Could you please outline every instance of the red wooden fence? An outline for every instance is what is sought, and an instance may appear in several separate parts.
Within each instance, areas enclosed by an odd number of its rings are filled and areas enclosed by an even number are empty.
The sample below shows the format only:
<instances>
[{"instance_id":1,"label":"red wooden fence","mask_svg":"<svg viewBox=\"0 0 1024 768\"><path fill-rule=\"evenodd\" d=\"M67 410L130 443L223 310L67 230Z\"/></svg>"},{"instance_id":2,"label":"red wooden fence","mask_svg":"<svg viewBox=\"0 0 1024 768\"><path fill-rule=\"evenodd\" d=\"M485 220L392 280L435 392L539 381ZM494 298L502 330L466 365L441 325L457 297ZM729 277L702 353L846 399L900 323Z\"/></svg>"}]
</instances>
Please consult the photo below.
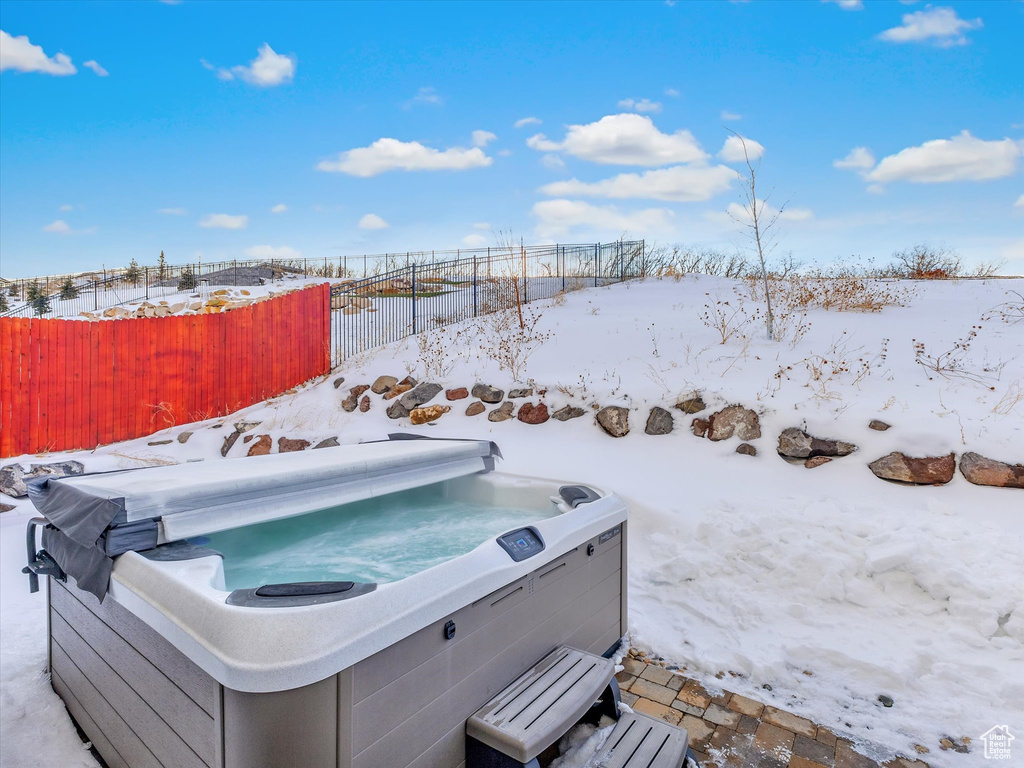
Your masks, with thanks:
<instances>
[{"instance_id":1,"label":"red wooden fence","mask_svg":"<svg viewBox=\"0 0 1024 768\"><path fill-rule=\"evenodd\" d=\"M330 331L329 284L320 285L224 313L140 319L93 321L0 317L0 457L41 452L88 448L143 436L173 425L224 415L279 394L330 369Z\"/></svg>"}]
</instances>

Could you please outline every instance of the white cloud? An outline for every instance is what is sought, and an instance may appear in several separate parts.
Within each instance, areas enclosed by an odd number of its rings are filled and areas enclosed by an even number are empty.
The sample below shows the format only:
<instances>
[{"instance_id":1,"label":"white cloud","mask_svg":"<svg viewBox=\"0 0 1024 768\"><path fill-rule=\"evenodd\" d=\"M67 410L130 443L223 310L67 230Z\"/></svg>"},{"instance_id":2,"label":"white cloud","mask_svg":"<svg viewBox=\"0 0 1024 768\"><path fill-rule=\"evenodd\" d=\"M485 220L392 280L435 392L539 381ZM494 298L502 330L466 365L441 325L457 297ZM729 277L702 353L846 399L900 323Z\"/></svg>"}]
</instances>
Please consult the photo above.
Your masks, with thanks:
<instances>
[{"instance_id":1,"label":"white cloud","mask_svg":"<svg viewBox=\"0 0 1024 768\"><path fill-rule=\"evenodd\" d=\"M74 206L69 204L63 204L58 207L59 211L63 212L72 211L74 208Z\"/></svg>"},{"instance_id":2,"label":"white cloud","mask_svg":"<svg viewBox=\"0 0 1024 768\"><path fill-rule=\"evenodd\" d=\"M769 219L777 215L780 221L798 222L811 220L815 217L812 209L786 207L780 214L777 208L773 207L765 201L758 199L759 220L763 217ZM746 206L733 202L727 208L727 214L732 221L744 222L750 220L750 211Z\"/></svg>"},{"instance_id":3,"label":"white cloud","mask_svg":"<svg viewBox=\"0 0 1024 768\"><path fill-rule=\"evenodd\" d=\"M247 225L250 218L246 215L233 215L221 213L215 214L207 214L199 222L200 227L208 228L233 230L244 229Z\"/></svg>"},{"instance_id":4,"label":"white cloud","mask_svg":"<svg viewBox=\"0 0 1024 768\"><path fill-rule=\"evenodd\" d=\"M497 156L505 157L509 156L513 154L511 150L507 148L503 148L497 152Z\"/></svg>"},{"instance_id":5,"label":"white cloud","mask_svg":"<svg viewBox=\"0 0 1024 768\"><path fill-rule=\"evenodd\" d=\"M745 162L748 157L750 161L756 160L764 155L765 149L763 145L756 141L746 137L742 139L735 135L729 135L718 154L719 158L726 162ZM747 146L744 152L744 144Z\"/></svg>"},{"instance_id":6,"label":"white cloud","mask_svg":"<svg viewBox=\"0 0 1024 768\"><path fill-rule=\"evenodd\" d=\"M865 147L854 147L844 158L833 161L833 166L838 169L844 169L867 170L871 168L875 165L875 158L869 149Z\"/></svg>"},{"instance_id":7,"label":"white cloud","mask_svg":"<svg viewBox=\"0 0 1024 768\"><path fill-rule=\"evenodd\" d=\"M472 133L472 142L475 147L485 147L490 142L497 139L497 135L492 132L481 130L474 130Z\"/></svg>"},{"instance_id":8,"label":"white cloud","mask_svg":"<svg viewBox=\"0 0 1024 768\"><path fill-rule=\"evenodd\" d=\"M413 97L401 105L405 109L409 109L416 105L443 106L443 100L433 87L421 87Z\"/></svg>"},{"instance_id":9,"label":"white cloud","mask_svg":"<svg viewBox=\"0 0 1024 768\"><path fill-rule=\"evenodd\" d=\"M823 2L834 3L844 10L850 11L851 10L863 10L864 7L863 0L823 0Z\"/></svg>"},{"instance_id":10,"label":"white cloud","mask_svg":"<svg viewBox=\"0 0 1024 768\"><path fill-rule=\"evenodd\" d=\"M951 138L928 141L919 146L906 148L896 154L885 157L869 172L865 174L865 178L875 183L886 183L896 181L906 181L918 183L934 183L964 181L980 181L1006 177L1016 172L1019 160L1024 152L1020 144L1010 139L987 141L976 138L966 130Z\"/></svg>"},{"instance_id":11,"label":"white cloud","mask_svg":"<svg viewBox=\"0 0 1024 768\"><path fill-rule=\"evenodd\" d=\"M550 170L559 170L564 169L566 165L563 159L556 154L549 153L542 156L541 163L544 167Z\"/></svg>"},{"instance_id":12,"label":"white cloud","mask_svg":"<svg viewBox=\"0 0 1024 768\"><path fill-rule=\"evenodd\" d=\"M959 18L953 8L945 7L928 7L923 10L905 14L901 17L902 25L888 29L879 34L880 39L897 43L920 42L931 42L940 47L948 47L965 45L969 42L965 32L983 27L981 18L970 20Z\"/></svg>"},{"instance_id":13,"label":"white cloud","mask_svg":"<svg viewBox=\"0 0 1024 768\"><path fill-rule=\"evenodd\" d=\"M107 77L110 73L95 60L88 60L83 63L83 66L90 69L99 77Z\"/></svg>"},{"instance_id":14,"label":"white cloud","mask_svg":"<svg viewBox=\"0 0 1024 768\"><path fill-rule=\"evenodd\" d=\"M318 171L339 172L360 177L369 177L392 170L414 171L429 170L464 170L492 165L493 160L479 148L470 149L455 147L440 151L415 141L405 142L391 138L381 138L369 146L341 152L336 160L323 160L317 166Z\"/></svg>"},{"instance_id":15,"label":"white cloud","mask_svg":"<svg viewBox=\"0 0 1024 768\"><path fill-rule=\"evenodd\" d=\"M679 90L675 88L671 87L666 87L664 90L665 95L673 98L677 98L681 95Z\"/></svg>"},{"instance_id":16,"label":"white cloud","mask_svg":"<svg viewBox=\"0 0 1024 768\"><path fill-rule=\"evenodd\" d=\"M669 210L661 208L624 212L613 206L595 206L585 202L565 199L536 202L530 211L537 220L537 236L544 238L557 238L566 236L572 229L583 229L587 231L642 233L670 230L674 214Z\"/></svg>"},{"instance_id":17,"label":"white cloud","mask_svg":"<svg viewBox=\"0 0 1024 768\"><path fill-rule=\"evenodd\" d=\"M1016 201L1013 207L1024 210L1024 193Z\"/></svg>"},{"instance_id":18,"label":"white cloud","mask_svg":"<svg viewBox=\"0 0 1024 768\"><path fill-rule=\"evenodd\" d=\"M728 190L736 177L735 171L723 165L713 166L679 166L663 169L650 170L640 174L634 173L621 174L612 178L592 183L583 182L576 179L554 182L541 187L541 193L553 196L591 196L618 199L640 198L676 202L690 202L707 200L715 195Z\"/></svg>"},{"instance_id":19,"label":"white cloud","mask_svg":"<svg viewBox=\"0 0 1024 768\"><path fill-rule=\"evenodd\" d=\"M43 227L43 231L61 234L67 234L71 232L71 227L63 220L55 220L50 224Z\"/></svg>"},{"instance_id":20,"label":"white cloud","mask_svg":"<svg viewBox=\"0 0 1024 768\"><path fill-rule=\"evenodd\" d=\"M388 228L389 224L383 218L375 214L369 213L361 217L358 224L358 229L375 230Z\"/></svg>"},{"instance_id":21,"label":"white cloud","mask_svg":"<svg viewBox=\"0 0 1024 768\"><path fill-rule=\"evenodd\" d=\"M492 225L488 222L476 222L473 224L473 228L479 230L490 230Z\"/></svg>"},{"instance_id":22,"label":"white cloud","mask_svg":"<svg viewBox=\"0 0 1024 768\"><path fill-rule=\"evenodd\" d=\"M720 115L720 119L724 121L737 121L743 118L741 114L725 110L723 110Z\"/></svg>"},{"instance_id":23,"label":"white cloud","mask_svg":"<svg viewBox=\"0 0 1024 768\"><path fill-rule=\"evenodd\" d=\"M488 241L486 237L478 234L470 234L462 238L462 244L471 248L478 248L486 246Z\"/></svg>"},{"instance_id":24,"label":"white cloud","mask_svg":"<svg viewBox=\"0 0 1024 768\"><path fill-rule=\"evenodd\" d=\"M545 152L565 152L576 157L596 163L654 166L682 163L705 159L707 156L689 131L681 130L671 134L661 133L649 117L633 114L607 115L596 122L584 125L570 125L564 141L553 142L540 133L527 140L528 147Z\"/></svg>"},{"instance_id":25,"label":"white cloud","mask_svg":"<svg viewBox=\"0 0 1024 768\"><path fill-rule=\"evenodd\" d=\"M163 208L158 210L158 213L166 215L178 215L178 216L187 214L187 210L183 208L177 207L171 207L169 208Z\"/></svg>"},{"instance_id":26,"label":"white cloud","mask_svg":"<svg viewBox=\"0 0 1024 768\"><path fill-rule=\"evenodd\" d=\"M531 116L525 117L514 122L514 127L518 129L530 125L539 125L543 122L539 118Z\"/></svg>"},{"instance_id":27,"label":"white cloud","mask_svg":"<svg viewBox=\"0 0 1024 768\"><path fill-rule=\"evenodd\" d=\"M251 258L258 259L292 259L301 257L301 251L286 245L279 246L263 245L257 245L246 249L244 253Z\"/></svg>"},{"instance_id":28,"label":"white cloud","mask_svg":"<svg viewBox=\"0 0 1024 768\"><path fill-rule=\"evenodd\" d=\"M655 102L645 98L637 100L630 98L619 100L618 104L619 108L641 112L660 113L663 105L659 102Z\"/></svg>"},{"instance_id":29,"label":"white cloud","mask_svg":"<svg viewBox=\"0 0 1024 768\"><path fill-rule=\"evenodd\" d=\"M284 203L280 203L273 206L270 210L271 213L278 214L285 212L289 209Z\"/></svg>"},{"instance_id":30,"label":"white cloud","mask_svg":"<svg viewBox=\"0 0 1024 768\"><path fill-rule=\"evenodd\" d=\"M865 189L869 194L878 195L884 194L885 190L884 186L877 184L869 184Z\"/></svg>"},{"instance_id":31,"label":"white cloud","mask_svg":"<svg viewBox=\"0 0 1024 768\"><path fill-rule=\"evenodd\" d=\"M58 76L74 75L77 71L70 58L65 53L58 53L52 58L47 56L42 47L32 44L27 36L14 37L0 29L0 71L13 70L24 72L36 72Z\"/></svg>"},{"instance_id":32,"label":"white cloud","mask_svg":"<svg viewBox=\"0 0 1024 768\"><path fill-rule=\"evenodd\" d=\"M229 81L237 78L247 83L261 87L271 87L292 81L296 70L296 58L292 55L277 54L266 42L258 50L258 56L247 65L239 65L229 68L218 68L203 59L199 60L203 66L212 71L216 71L217 77L222 80Z\"/></svg>"}]
</instances>

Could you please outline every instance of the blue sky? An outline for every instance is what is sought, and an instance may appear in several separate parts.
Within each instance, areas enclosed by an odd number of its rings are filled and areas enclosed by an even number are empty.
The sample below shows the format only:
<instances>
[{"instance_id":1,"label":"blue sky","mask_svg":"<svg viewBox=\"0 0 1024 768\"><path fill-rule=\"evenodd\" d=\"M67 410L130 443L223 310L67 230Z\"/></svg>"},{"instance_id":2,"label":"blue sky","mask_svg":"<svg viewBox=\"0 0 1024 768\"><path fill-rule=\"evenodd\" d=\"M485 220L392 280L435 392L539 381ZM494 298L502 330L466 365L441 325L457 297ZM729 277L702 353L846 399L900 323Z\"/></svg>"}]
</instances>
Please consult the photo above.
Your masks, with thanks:
<instances>
[{"instance_id":1,"label":"blue sky","mask_svg":"<svg viewBox=\"0 0 1024 768\"><path fill-rule=\"evenodd\" d=\"M885 260L893 250L923 241L955 247L969 259L1006 259L1008 272L1024 273L1024 83L1020 63L1024 2L796 2L350 3L184 2L0 3L0 275L12 277L154 261L162 248L172 263L263 255L325 256L495 244L494 230L510 231L530 242L611 240L623 232L652 240L729 247L745 245L728 207L740 201L732 128L763 154L759 177L776 205L787 202L780 249L807 263L855 256Z\"/></svg>"}]
</instances>

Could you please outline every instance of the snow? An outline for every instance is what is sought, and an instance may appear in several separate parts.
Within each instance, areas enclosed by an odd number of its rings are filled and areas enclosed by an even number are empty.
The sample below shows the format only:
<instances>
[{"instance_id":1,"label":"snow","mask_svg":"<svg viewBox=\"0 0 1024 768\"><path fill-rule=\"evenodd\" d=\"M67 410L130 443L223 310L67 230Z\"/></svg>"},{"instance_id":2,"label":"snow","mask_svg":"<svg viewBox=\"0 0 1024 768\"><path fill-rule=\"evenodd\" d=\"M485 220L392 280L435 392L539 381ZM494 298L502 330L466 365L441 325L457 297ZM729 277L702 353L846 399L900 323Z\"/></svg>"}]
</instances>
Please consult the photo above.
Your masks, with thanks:
<instances>
[{"instance_id":1,"label":"snow","mask_svg":"<svg viewBox=\"0 0 1024 768\"><path fill-rule=\"evenodd\" d=\"M943 487L908 487L881 482L866 469L869 462L896 449L917 456L972 450L998 460L1024 463L1024 401L1014 400L1024 381L1024 329L990 317L992 309L1022 289L1020 279L905 284L907 304L868 314L815 309L788 320L790 332L783 341L767 341L761 324L754 319L722 345L719 333L700 321L706 304L728 300L752 317L757 307L743 283L719 278L686 276L582 290L538 305L538 330L552 334L526 361L519 378L545 390L548 407L624 405L630 408L631 434L616 440L603 435L590 417L538 426L465 417L465 399L433 425L416 428L386 418L384 403L374 395L370 414L346 413L338 406L352 384L370 383L379 374L412 375L456 387L482 381L507 388L513 379L491 359L500 333L488 322L390 344L350 360L321 381L222 419L171 428L155 436L70 455L92 471L183 460L219 460L220 446L236 420L262 421L254 433L318 440L334 435L347 444L407 429L427 435L494 439L503 450L503 471L556 477L612 488L631 503L629 602L632 642L679 665L710 688L725 688L812 719L857 742L862 751L879 759L927 745L927 761L937 768L981 765L979 736L997 723L1024 732L1024 494L1020 491L972 486L959 473ZM27 596L21 573L24 510L3 514L2 610L4 761L48 749L87 761L43 676L45 619L41 595ZM762 433L756 457L735 454L737 439L714 443L689 434L690 417L674 410L676 429L665 437L642 434L649 407L670 405L697 390L713 410L739 402L760 412ZM858 452L812 470L785 463L774 452L776 435L791 426L856 443ZM915 361L915 342L935 357L969 336L972 326L981 326L953 371L929 373ZM938 739L971 737L970 755L939 750ZM194 430L189 443L150 447L147 442ZM55 738L42 746L28 735L43 724ZM875 417L893 425L886 433L867 429ZM239 439L230 456L242 456L248 447ZM883 694L895 700L889 709L877 700Z\"/></svg>"}]
</instances>

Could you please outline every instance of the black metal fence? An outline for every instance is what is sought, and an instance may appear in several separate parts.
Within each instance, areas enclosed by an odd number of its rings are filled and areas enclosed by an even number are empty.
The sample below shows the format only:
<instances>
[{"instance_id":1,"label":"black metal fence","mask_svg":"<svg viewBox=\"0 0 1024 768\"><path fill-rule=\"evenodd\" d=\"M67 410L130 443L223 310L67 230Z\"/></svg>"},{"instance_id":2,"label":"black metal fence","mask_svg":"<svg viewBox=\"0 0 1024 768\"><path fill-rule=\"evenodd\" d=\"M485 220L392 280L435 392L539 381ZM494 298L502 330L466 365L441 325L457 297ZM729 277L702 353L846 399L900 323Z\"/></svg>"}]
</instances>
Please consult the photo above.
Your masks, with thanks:
<instances>
[{"instance_id":1,"label":"black metal fence","mask_svg":"<svg viewBox=\"0 0 1024 768\"><path fill-rule=\"evenodd\" d=\"M332 287L332 364L337 365L349 357L384 344L464 320L504 310L580 288L605 285L643 276L646 251L642 240L595 244L529 246L483 249L443 260L426 261L421 253L407 265L367 277L336 284Z\"/></svg>"}]
</instances>

